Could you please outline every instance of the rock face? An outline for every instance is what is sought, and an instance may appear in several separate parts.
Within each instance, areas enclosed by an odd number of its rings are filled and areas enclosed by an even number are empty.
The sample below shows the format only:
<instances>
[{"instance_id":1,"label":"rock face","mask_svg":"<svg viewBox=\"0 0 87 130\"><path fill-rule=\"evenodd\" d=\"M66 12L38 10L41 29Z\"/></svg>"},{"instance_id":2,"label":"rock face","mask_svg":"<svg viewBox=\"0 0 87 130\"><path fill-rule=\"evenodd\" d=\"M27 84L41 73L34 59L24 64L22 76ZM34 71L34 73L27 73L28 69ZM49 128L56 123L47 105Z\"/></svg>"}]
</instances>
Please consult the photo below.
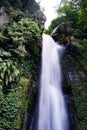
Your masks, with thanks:
<instances>
[{"instance_id":1,"label":"rock face","mask_svg":"<svg viewBox=\"0 0 87 130\"><path fill-rule=\"evenodd\" d=\"M43 31L45 22L46 21L46 17L45 16L40 9L39 4L34 1L36 0L27 0L29 1L25 1L23 6L23 1L20 1L18 4L20 5L18 7L16 4L18 3L16 1L14 4L14 7L13 4L8 1L9 5L13 7L14 8L15 8L15 6L17 6L17 8L22 9L20 10L24 10L24 9L28 11L29 16L27 17L32 18L32 20L36 21L38 24L40 29ZM4 6L3 8L4 5L0 7L0 25L3 25L5 21L6 22L9 18L9 15L6 13L5 8ZM24 7L25 6L27 7Z\"/></svg>"},{"instance_id":2,"label":"rock face","mask_svg":"<svg viewBox=\"0 0 87 130\"><path fill-rule=\"evenodd\" d=\"M29 14L30 17L39 24L40 29L43 31L45 22L46 21L46 17L42 12L40 9L39 4L34 1L36 0L28 0L27 7Z\"/></svg>"},{"instance_id":3,"label":"rock face","mask_svg":"<svg viewBox=\"0 0 87 130\"><path fill-rule=\"evenodd\" d=\"M0 25L3 25L9 18L8 14L5 12L5 8L4 7L0 7Z\"/></svg>"},{"instance_id":4,"label":"rock face","mask_svg":"<svg viewBox=\"0 0 87 130\"><path fill-rule=\"evenodd\" d=\"M65 44L71 42L71 32L72 28L71 27L71 23L69 22L64 22L62 23L55 28L52 32L51 35L55 41L59 41L61 44Z\"/></svg>"},{"instance_id":5,"label":"rock face","mask_svg":"<svg viewBox=\"0 0 87 130\"><path fill-rule=\"evenodd\" d=\"M85 115L83 120L82 116L83 118L83 115L81 115L83 110L81 109L84 108L85 110L85 96L86 96L84 91L85 91L84 89L87 83L87 77L83 69L80 64L79 57L78 59L75 55L73 58L73 56L68 54L66 50L66 52L65 52L62 60L62 64L63 80L63 90L65 95L65 99L67 106L68 114L69 116L70 130L76 130L81 129L80 126L81 124L80 123L84 122L84 124L86 120L85 119ZM81 127L84 128L84 125ZM80 103L82 104L80 107ZM83 92L84 94L84 95L82 94ZM80 100L83 99L83 101Z\"/></svg>"},{"instance_id":6,"label":"rock face","mask_svg":"<svg viewBox=\"0 0 87 130\"><path fill-rule=\"evenodd\" d=\"M87 128L87 121L86 117L87 111L87 105L86 100L85 100L87 96L86 97L87 89L86 90L87 82L87 73L86 64L87 59L85 49L87 48L83 47L83 50L85 51L81 51L79 47L75 44L76 39L72 36L72 27L71 23L67 22L64 22L59 25L52 31L51 35L55 41L66 46L64 47L66 48L62 58L62 71L63 79L62 83L64 95L66 103L68 113L69 121L69 129L72 130L82 130L82 129L86 130Z\"/></svg>"}]
</instances>

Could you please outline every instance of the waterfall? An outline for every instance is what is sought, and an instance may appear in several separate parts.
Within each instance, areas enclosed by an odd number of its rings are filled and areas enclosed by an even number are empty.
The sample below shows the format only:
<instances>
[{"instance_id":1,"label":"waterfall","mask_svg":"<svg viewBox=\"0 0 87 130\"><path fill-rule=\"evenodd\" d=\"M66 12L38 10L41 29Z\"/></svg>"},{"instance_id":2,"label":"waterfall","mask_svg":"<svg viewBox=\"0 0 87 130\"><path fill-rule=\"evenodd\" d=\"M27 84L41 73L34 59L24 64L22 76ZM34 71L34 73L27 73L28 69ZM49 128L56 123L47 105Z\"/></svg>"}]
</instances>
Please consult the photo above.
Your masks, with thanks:
<instances>
[{"instance_id":1,"label":"waterfall","mask_svg":"<svg viewBox=\"0 0 87 130\"><path fill-rule=\"evenodd\" d=\"M38 130L68 130L68 124L66 111L64 101L64 97L62 93L61 84L61 75L60 60L59 60L61 52L63 51L63 48L59 45L53 41L53 40L49 35L43 34L42 49L42 66L41 71L40 88L40 94L39 109L38 126Z\"/></svg>"}]
</instances>

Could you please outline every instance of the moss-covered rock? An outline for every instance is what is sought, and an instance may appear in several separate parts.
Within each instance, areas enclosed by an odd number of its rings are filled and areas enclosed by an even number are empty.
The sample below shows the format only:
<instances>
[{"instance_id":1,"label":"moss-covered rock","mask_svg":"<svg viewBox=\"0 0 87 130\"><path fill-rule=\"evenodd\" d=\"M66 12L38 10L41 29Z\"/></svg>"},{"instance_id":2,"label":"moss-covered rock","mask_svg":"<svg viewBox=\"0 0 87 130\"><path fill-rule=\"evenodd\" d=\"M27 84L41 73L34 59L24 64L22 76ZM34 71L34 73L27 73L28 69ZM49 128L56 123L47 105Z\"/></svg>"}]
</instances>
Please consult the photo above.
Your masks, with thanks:
<instances>
[{"instance_id":1,"label":"moss-covered rock","mask_svg":"<svg viewBox=\"0 0 87 130\"><path fill-rule=\"evenodd\" d=\"M69 95L70 95L71 98L73 102L72 106L74 107L74 111L76 112L76 118L75 116L76 121L75 119L78 129L79 130L86 130L87 128L87 100L86 102L87 96L87 87L86 89L87 83L87 71L86 69L87 65L86 60L87 56L85 55L86 53L86 48L87 44L83 45L79 43L79 45L77 45L77 49L71 53L73 54L71 56L68 50L68 53L66 50L62 58L62 63L63 79L63 85L65 88L64 87L64 92Z\"/></svg>"},{"instance_id":2,"label":"moss-covered rock","mask_svg":"<svg viewBox=\"0 0 87 130\"><path fill-rule=\"evenodd\" d=\"M70 22L63 22L60 24L55 28L54 29L51 34L51 35L55 41L59 41L59 43L64 44L72 42L71 41L72 29L71 25L72 26Z\"/></svg>"}]
</instances>

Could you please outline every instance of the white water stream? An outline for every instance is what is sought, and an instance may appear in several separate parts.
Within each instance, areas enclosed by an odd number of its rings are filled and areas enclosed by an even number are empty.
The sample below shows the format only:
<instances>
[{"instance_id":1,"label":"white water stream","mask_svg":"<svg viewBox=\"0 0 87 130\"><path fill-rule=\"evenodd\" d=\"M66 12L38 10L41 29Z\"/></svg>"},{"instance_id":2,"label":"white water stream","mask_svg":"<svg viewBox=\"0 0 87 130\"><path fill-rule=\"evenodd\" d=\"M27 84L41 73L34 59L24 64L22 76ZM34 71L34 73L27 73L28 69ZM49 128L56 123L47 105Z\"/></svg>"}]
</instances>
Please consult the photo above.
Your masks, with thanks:
<instances>
[{"instance_id":1,"label":"white water stream","mask_svg":"<svg viewBox=\"0 0 87 130\"><path fill-rule=\"evenodd\" d=\"M49 35L43 34L42 51L42 67L41 71L40 92L39 110L38 125L38 130L68 130L68 126L67 115L65 107L64 98L62 93L61 84L61 75L60 60L59 60L61 53L63 50L63 48L59 45L53 41L53 40Z\"/></svg>"}]
</instances>

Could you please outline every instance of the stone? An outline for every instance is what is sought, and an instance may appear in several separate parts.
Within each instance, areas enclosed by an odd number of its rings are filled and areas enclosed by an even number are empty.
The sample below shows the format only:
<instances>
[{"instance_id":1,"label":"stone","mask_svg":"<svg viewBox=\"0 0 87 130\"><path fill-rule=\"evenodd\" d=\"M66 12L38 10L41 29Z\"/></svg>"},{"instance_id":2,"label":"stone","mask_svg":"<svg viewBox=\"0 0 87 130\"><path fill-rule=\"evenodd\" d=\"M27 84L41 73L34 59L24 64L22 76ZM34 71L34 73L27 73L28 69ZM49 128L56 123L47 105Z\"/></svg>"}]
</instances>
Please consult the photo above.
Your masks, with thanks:
<instances>
[{"instance_id":1,"label":"stone","mask_svg":"<svg viewBox=\"0 0 87 130\"><path fill-rule=\"evenodd\" d=\"M29 12L29 17L30 17L35 21L38 23L39 27L41 30L42 31L43 31L45 27L44 26L46 19L46 17L40 9L40 7L38 3L36 2L34 1L36 0L28 0L27 6L28 14Z\"/></svg>"},{"instance_id":2,"label":"stone","mask_svg":"<svg viewBox=\"0 0 87 130\"><path fill-rule=\"evenodd\" d=\"M66 44L66 43L70 43L72 38L71 37L71 33L72 27L70 26L72 26L70 22L63 22L57 26L52 32L51 35L56 42L59 41L59 43Z\"/></svg>"},{"instance_id":3,"label":"stone","mask_svg":"<svg viewBox=\"0 0 87 130\"><path fill-rule=\"evenodd\" d=\"M5 10L5 7L0 7L0 25L3 25L7 20L8 22L9 17Z\"/></svg>"}]
</instances>

